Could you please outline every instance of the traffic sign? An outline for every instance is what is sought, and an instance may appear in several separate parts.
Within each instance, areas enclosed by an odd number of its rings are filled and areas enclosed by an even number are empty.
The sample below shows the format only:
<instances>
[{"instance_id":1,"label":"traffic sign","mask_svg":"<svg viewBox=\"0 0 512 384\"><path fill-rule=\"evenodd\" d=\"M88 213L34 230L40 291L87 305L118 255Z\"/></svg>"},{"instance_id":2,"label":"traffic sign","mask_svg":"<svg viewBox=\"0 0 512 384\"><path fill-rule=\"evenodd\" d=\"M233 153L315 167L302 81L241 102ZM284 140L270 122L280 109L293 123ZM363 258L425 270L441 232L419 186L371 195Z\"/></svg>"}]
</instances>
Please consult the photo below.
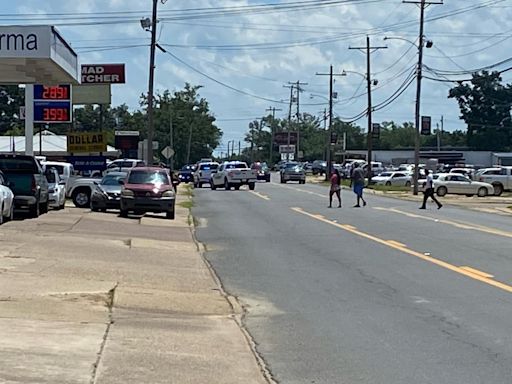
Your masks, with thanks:
<instances>
[{"instance_id":1,"label":"traffic sign","mask_svg":"<svg viewBox=\"0 0 512 384\"><path fill-rule=\"evenodd\" d=\"M172 158L170 157L174 156L175 152L170 146L166 146L161 152L162 155L167 159Z\"/></svg>"}]
</instances>

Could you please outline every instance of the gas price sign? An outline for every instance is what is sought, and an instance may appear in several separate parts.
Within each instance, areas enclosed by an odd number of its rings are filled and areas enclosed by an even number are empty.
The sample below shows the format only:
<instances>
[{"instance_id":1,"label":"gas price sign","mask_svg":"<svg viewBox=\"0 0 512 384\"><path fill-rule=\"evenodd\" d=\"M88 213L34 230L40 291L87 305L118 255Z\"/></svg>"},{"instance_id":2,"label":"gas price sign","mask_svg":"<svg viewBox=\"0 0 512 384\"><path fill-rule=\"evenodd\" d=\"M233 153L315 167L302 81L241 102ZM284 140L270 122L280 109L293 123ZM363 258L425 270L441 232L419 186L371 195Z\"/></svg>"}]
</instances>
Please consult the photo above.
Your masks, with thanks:
<instances>
[{"instance_id":1,"label":"gas price sign","mask_svg":"<svg viewBox=\"0 0 512 384\"><path fill-rule=\"evenodd\" d=\"M34 123L70 123L72 119L71 89L71 85L67 84L54 86L48 86L37 84L34 87Z\"/></svg>"}]
</instances>

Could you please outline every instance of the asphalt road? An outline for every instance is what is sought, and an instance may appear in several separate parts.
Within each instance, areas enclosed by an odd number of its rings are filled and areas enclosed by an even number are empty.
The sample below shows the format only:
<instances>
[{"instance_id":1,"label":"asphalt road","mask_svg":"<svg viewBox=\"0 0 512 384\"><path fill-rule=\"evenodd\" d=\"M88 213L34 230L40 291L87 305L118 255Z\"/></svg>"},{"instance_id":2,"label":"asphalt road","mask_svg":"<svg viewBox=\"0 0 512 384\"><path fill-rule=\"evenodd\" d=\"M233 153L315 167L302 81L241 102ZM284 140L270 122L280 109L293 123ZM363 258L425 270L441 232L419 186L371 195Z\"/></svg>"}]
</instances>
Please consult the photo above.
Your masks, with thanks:
<instances>
[{"instance_id":1,"label":"asphalt road","mask_svg":"<svg viewBox=\"0 0 512 384\"><path fill-rule=\"evenodd\" d=\"M426 211L418 210L418 203L371 195L367 195L368 207L352 208L355 198L351 191L343 190L343 209L327 208L327 188L319 185L258 183L255 192L196 189L193 213L202 225L197 232L198 238L208 249L207 256L229 293L238 297L248 310L246 325L276 380L282 383L387 383L391 384L456 383L512 383L512 234L509 217L476 212L446 205L439 212L432 203Z\"/></svg>"}]
</instances>

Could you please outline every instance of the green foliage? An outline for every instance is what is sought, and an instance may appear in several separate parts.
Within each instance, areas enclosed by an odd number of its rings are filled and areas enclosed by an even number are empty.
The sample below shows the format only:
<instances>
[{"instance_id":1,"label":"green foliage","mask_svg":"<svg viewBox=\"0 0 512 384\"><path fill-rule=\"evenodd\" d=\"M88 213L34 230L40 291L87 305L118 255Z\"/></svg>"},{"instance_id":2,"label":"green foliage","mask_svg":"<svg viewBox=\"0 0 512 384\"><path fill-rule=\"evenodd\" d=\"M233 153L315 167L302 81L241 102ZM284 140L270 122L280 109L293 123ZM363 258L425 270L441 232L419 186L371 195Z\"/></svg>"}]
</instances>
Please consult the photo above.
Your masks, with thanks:
<instances>
[{"instance_id":1,"label":"green foliage","mask_svg":"<svg viewBox=\"0 0 512 384\"><path fill-rule=\"evenodd\" d=\"M24 106L24 89L20 88L16 85L0 85L0 135L5 135L17 133L23 130L23 121L19 119L19 114L20 106Z\"/></svg>"},{"instance_id":2,"label":"green foliage","mask_svg":"<svg viewBox=\"0 0 512 384\"><path fill-rule=\"evenodd\" d=\"M484 72L473 74L471 84L460 84L450 90L448 98L456 98L461 112L461 117L466 123L468 127L467 138L468 147L479 150L509 150L512 146L512 125L510 111L512 104L512 85L501 85L502 79L499 72Z\"/></svg>"}]
</instances>

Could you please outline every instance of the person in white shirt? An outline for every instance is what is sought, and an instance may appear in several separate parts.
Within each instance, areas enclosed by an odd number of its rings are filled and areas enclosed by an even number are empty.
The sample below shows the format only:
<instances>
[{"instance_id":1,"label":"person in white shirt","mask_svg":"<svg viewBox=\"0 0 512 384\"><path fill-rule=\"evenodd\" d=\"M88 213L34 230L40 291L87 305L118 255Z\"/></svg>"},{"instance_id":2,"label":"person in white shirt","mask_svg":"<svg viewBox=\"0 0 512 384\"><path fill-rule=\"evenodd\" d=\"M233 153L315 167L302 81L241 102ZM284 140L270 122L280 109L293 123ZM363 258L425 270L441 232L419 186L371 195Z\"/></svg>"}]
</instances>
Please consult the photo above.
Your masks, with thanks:
<instances>
[{"instance_id":1,"label":"person in white shirt","mask_svg":"<svg viewBox=\"0 0 512 384\"><path fill-rule=\"evenodd\" d=\"M434 183L432 175L430 170L426 170L426 179L424 193L423 199L423 203L419 209L426 209L426 204L429 197L437 204L439 210L442 206L442 204L436 199L434 191Z\"/></svg>"}]
</instances>

